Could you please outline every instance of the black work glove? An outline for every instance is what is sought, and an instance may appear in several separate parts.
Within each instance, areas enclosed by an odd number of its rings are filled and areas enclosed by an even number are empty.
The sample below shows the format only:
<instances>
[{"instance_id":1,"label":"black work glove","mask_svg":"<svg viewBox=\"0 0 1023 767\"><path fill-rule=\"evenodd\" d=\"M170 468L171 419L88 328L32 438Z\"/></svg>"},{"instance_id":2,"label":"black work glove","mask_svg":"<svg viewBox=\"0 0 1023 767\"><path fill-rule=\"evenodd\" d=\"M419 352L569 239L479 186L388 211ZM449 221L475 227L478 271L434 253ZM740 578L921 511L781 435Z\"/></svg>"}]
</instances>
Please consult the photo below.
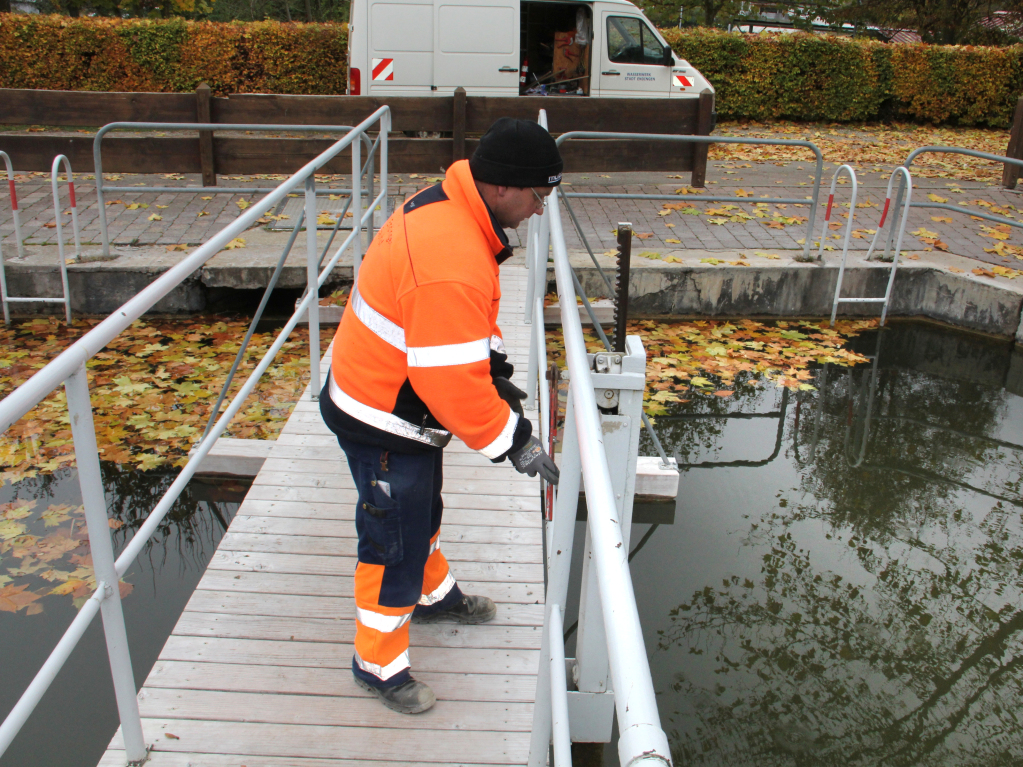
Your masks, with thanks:
<instances>
[{"instance_id":1,"label":"black work glove","mask_svg":"<svg viewBox=\"0 0 1023 767\"><path fill-rule=\"evenodd\" d=\"M534 436L530 436L529 440L519 451L511 451L508 455L517 471L533 478L539 472L541 478L551 484L558 485L560 472L553 460L544 450L539 440Z\"/></svg>"},{"instance_id":2,"label":"black work glove","mask_svg":"<svg viewBox=\"0 0 1023 767\"><path fill-rule=\"evenodd\" d=\"M527 398L528 395L516 386L509 379L502 377L493 378L494 385L500 398L508 403L512 410L521 417L525 417L521 401Z\"/></svg>"}]
</instances>

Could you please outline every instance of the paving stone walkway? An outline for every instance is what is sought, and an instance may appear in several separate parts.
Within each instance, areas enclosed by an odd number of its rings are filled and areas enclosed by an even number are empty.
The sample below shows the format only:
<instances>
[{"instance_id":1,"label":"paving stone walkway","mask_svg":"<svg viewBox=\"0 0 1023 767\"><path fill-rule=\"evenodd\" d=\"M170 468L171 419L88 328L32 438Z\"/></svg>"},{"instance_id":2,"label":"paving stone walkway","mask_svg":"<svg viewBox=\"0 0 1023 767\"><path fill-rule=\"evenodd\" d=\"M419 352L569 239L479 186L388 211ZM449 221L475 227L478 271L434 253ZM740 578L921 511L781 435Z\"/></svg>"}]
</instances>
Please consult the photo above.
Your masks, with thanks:
<instances>
[{"instance_id":1,"label":"paving stone walkway","mask_svg":"<svg viewBox=\"0 0 1023 767\"><path fill-rule=\"evenodd\" d=\"M674 201L695 203L702 215L684 215L678 210L661 217L665 200L575 200L571 202L589 246L598 254L614 247L617 222L630 221L636 232L650 235L637 241L637 248L666 254L679 250L735 251L743 249L777 251L782 257L798 253L807 234L805 223L784 221L807 218L811 204L773 204L766 197L809 198L813 193L813 163L745 163L722 161L710 163L705 194L735 198L726 203L702 203L699 194L676 194L687 188L688 174L656 173L566 174L565 191L606 193L671 195ZM107 180L121 186L181 186L182 193L130 192L107 193L106 200L110 235L115 245L199 245L233 221L246 204L254 204L262 194L213 194L186 190L200 181L198 176L174 174L140 175L122 174ZM951 253L994 264L1016 265L1023 257L984 251L999 242L981 227L995 224L931 208L912 210L903 250L925 250L931 246L910 233L922 227L935 234ZM922 202L929 193L982 212L991 204L1023 220L1023 200L1020 193L982 182L914 177L914 199ZM28 245L55 245L54 212L48 174L20 174L17 182L24 238ZM861 174L854 229L874 230L880 218L890 168ZM100 237L96 194L92 177L82 174L77 180L79 215L86 252L96 252ZM827 235L829 246L839 250L851 186L842 182L836 194L837 211ZM14 255L12 217L6 201L0 202L0 236L7 259ZM390 177L392 194L409 195L432 182L399 173ZM220 177L222 187L273 187L276 177L232 177ZM819 237L832 174L837 165L826 163L814 238ZM585 246L577 231L569 227L565 242L571 250L582 250ZM65 243L71 242L70 217L62 184ZM863 230L851 244L852 250L866 250L871 239ZM1012 229L1005 244L1023 248L1023 230ZM348 177L334 176L320 180L332 188L347 187ZM524 244L525 223L512 239L514 246Z\"/></svg>"}]
</instances>

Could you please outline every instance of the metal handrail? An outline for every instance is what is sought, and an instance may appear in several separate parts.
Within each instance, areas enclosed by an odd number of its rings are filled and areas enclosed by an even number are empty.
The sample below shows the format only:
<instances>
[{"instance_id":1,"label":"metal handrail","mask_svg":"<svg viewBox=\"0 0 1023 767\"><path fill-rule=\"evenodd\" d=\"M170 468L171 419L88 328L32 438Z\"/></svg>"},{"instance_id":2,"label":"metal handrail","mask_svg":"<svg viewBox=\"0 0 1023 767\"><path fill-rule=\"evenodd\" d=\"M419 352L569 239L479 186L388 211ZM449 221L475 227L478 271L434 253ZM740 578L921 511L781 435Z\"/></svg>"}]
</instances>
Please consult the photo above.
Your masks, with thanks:
<instances>
[{"instance_id":1,"label":"metal handrail","mask_svg":"<svg viewBox=\"0 0 1023 767\"><path fill-rule=\"evenodd\" d=\"M741 198L700 194L697 199L708 202L762 202L810 205L806 240L804 244L803 261L810 261L810 243L814 227L823 167L823 156L821 151L813 142L801 140L769 139L665 134L651 134L581 131L570 131L559 136L556 140L558 147L570 139L585 139L608 138L635 140L656 140L674 142L708 144L735 144L797 146L810 149L816 157L816 165L813 193L811 199L781 198ZM567 200L571 198L592 199L656 199L671 200L678 199L676 195L598 193L580 193L573 192L560 194L575 221L575 216ZM583 236L584 242L592 260L600 268L592 251Z\"/></svg>"},{"instance_id":2,"label":"metal handrail","mask_svg":"<svg viewBox=\"0 0 1023 767\"><path fill-rule=\"evenodd\" d=\"M970 149L946 146L925 146L913 150L902 165L907 169L920 154L929 153L958 154L992 161L1004 164L1011 164L1023 167L1023 160ZM1018 228L1023 228L1023 222L1003 217L971 210L964 207L946 203L928 202L915 202L910 206L916 208L924 208L941 209L965 214ZM898 202L901 202L903 189L901 185L898 194Z\"/></svg>"},{"instance_id":3,"label":"metal handrail","mask_svg":"<svg viewBox=\"0 0 1023 767\"><path fill-rule=\"evenodd\" d=\"M263 192L271 193L277 188L200 186L194 187L158 187L140 186L134 187L104 186L102 164L102 142L105 135L112 130L124 129L190 132L195 131L236 130L271 132L280 131L340 133L354 130L353 126L309 126L253 124L121 122L108 123L97 131L93 141L93 156L99 221L103 256L108 256L110 244L103 193L114 191L129 192L188 193L209 192L215 194L249 194ZM368 155L372 157L380 138L374 144L363 131L359 138L371 148ZM320 193L350 193L352 189L327 189ZM367 191L370 198L374 197L371 172Z\"/></svg>"},{"instance_id":4,"label":"metal handrail","mask_svg":"<svg viewBox=\"0 0 1023 767\"><path fill-rule=\"evenodd\" d=\"M318 292L349 245L357 255L361 246L361 229L381 199L386 199L387 135L391 125L390 109L383 106L240 216L236 220L132 298L0 402L0 431L4 431L64 382L95 572L99 585L0 727L0 756L4 753L37 705L96 613L101 611L128 764L140 764L147 757L117 583L146 544L215 443L273 361L304 312L308 312L311 339L318 338ZM292 190L305 184L307 213L311 198L315 206L314 173L351 144L353 148L353 198L358 198L352 232L319 274L314 228L307 255L311 277L306 296L210 432L205 437L119 557L114 561L88 388L86 362L242 231L254 224L266 206L279 202ZM372 125L380 123L382 191L362 215L359 182L359 140ZM318 339L311 357L311 388L315 391L318 379L319 354Z\"/></svg>"},{"instance_id":5,"label":"metal handrail","mask_svg":"<svg viewBox=\"0 0 1023 767\"><path fill-rule=\"evenodd\" d=\"M569 379L569 411L566 426L566 439L571 439L572 451L568 457L563 451L562 484L559 494L578 492L579 474L583 480L589 513L587 524L598 585L619 729L619 754L622 767L671 765L671 753L660 720L628 563L628 556L606 455L587 352L575 299L575 285L566 247L558 202L561 191L555 188L543 215L548 222L561 310ZM555 744L563 744L568 736L568 722L557 719L558 732L554 732L558 675L548 670L540 676L530 753L530 765L543 764L552 734ZM551 573L552 588L548 589L542 657L552 665L556 660L558 645L551 635L552 627L560 624L561 593L567 585L568 558L560 557Z\"/></svg>"}]
</instances>

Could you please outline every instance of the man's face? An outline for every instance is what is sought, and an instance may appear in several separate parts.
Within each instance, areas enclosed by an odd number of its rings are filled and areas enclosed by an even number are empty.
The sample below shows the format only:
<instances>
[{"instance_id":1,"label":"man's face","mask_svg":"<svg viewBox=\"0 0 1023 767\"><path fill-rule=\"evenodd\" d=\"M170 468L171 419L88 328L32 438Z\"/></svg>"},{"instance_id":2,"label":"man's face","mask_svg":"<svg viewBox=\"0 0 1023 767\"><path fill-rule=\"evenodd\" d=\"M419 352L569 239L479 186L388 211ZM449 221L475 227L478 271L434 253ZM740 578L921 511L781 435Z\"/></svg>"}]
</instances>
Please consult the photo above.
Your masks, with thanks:
<instances>
[{"instance_id":1,"label":"man's face","mask_svg":"<svg viewBox=\"0 0 1023 767\"><path fill-rule=\"evenodd\" d=\"M504 228L514 229L524 220L533 214L542 214L545 201L554 192L552 187L523 188L511 187L497 187L499 203L491 206L494 213L498 220Z\"/></svg>"}]
</instances>

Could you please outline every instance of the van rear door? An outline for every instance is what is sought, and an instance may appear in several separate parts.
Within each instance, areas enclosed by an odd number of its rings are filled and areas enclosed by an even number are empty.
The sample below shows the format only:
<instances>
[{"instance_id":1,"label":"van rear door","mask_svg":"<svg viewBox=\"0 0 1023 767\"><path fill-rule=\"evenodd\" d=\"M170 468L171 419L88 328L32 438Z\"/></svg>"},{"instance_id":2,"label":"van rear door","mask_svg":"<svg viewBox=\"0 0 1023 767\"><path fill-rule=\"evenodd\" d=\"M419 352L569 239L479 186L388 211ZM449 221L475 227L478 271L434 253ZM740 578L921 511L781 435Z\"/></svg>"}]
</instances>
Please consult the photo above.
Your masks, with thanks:
<instances>
[{"instance_id":1,"label":"van rear door","mask_svg":"<svg viewBox=\"0 0 1023 767\"><path fill-rule=\"evenodd\" d=\"M600 97L667 97L670 91L669 85L671 67L664 64L664 43L644 18L611 11L601 11L600 36L594 36L600 47L597 83Z\"/></svg>"},{"instance_id":2,"label":"van rear door","mask_svg":"<svg viewBox=\"0 0 1023 767\"><path fill-rule=\"evenodd\" d=\"M366 95L429 95L433 81L434 0L401 0L401 2L369 2L369 71L362 73Z\"/></svg>"},{"instance_id":3,"label":"van rear door","mask_svg":"<svg viewBox=\"0 0 1023 767\"><path fill-rule=\"evenodd\" d=\"M509 96L518 95L519 69L519 5L515 0L435 0L434 84L441 93L447 95L458 86L465 87L470 95Z\"/></svg>"}]
</instances>

